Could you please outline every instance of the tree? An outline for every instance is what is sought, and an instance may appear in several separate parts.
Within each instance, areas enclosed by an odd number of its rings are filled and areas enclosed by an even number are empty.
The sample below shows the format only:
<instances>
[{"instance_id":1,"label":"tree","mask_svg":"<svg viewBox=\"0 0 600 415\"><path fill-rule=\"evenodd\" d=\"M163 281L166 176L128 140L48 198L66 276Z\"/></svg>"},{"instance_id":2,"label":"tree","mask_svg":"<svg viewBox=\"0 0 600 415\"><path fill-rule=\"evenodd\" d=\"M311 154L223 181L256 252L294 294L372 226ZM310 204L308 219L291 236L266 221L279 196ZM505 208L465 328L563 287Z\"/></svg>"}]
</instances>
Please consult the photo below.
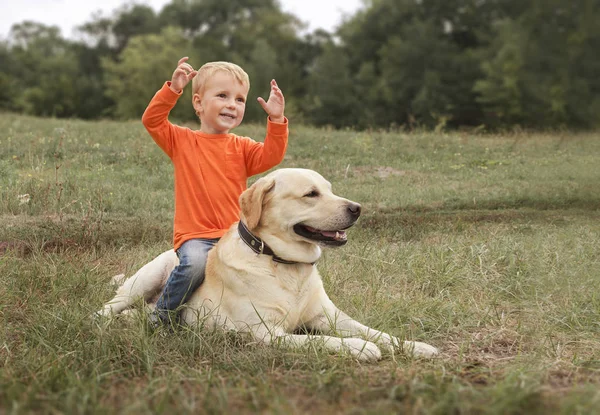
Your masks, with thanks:
<instances>
[{"instance_id":1,"label":"tree","mask_svg":"<svg viewBox=\"0 0 600 415\"><path fill-rule=\"evenodd\" d=\"M520 124L525 126L546 128L564 125L569 126L591 127L597 125L600 106L600 82L597 75L600 70L600 57L597 53L600 47L600 31L596 23L600 17L600 3L596 0L587 0L572 2L557 0L531 0L528 7L521 15L498 22L494 25L495 40L485 52L482 64L484 75L475 83L475 89L481 96L479 100L486 110L488 123L505 124Z\"/></svg>"},{"instance_id":2,"label":"tree","mask_svg":"<svg viewBox=\"0 0 600 415\"><path fill-rule=\"evenodd\" d=\"M365 0L364 7L332 34L321 31L298 36L304 25L296 17L282 11L278 0L172 0L157 15L149 6L134 4L118 9L109 17L97 15L79 28L80 38L76 43L62 38L59 29L27 21L14 26L8 41L0 44L0 108L24 111L31 114L89 118L112 115L122 118L138 118L156 89L169 78L179 57L188 56L196 68L208 61L225 60L236 62L250 74L252 86L246 116L247 120L260 120L264 115L254 98L267 95L269 79L276 78L286 95L287 111L297 119L321 125L366 128L418 123L427 126L487 125L500 127L517 124L527 127L550 127L561 126L591 128L600 124L600 53L600 0ZM196 119L189 105L176 107L173 114L182 119Z\"/></svg>"},{"instance_id":3,"label":"tree","mask_svg":"<svg viewBox=\"0 0 600 415\"><path fill-rule=\"evenodd\" d=\"M190 41L183 34L181 29L173 27L167 27L158 34L142 35L131 38L127 45L120 54L117 62L106 58L102 62L102 66L105 72L106 93L116 104L114 116L123 119L140 118L153 95L171 76L180 58L187 55L191 47ZM180 99L185 105L179 105L171 112L174 117L182 119L194 119L195 115L191 105L191 88L187 87ZM190 62L197 67L197 57Z\"/></svg>"},{"instance_id":4,"label":"tree","mask_svg":"<svg viewBox=\"0 0 600 415\"><path fill-rule=\"evenodd\" d=\"M58 27L50 26L27 21L12 27L8 40L13 44L11 52L17 72L13 83L19 84L20 93L14 99L16 107L29 114L44 116L52 116L65 117L74 115L76 106L77 94L75 83L79 73L76 56L73 52L71 43L62 38Z\"/></svg>"},{"instance_id":5,"label":"tree","mask_svg":"<svg viewBox=\"0 0 600 415\"><path fill-rule=\"evenodd\" d=\"M511 20L496 22L497 37L490 49L491 56L482 62L483 76L475 82L474 91L480 95L477 99L485 108L487 124L498 125L505 123L516 124L525 122L526 109L531 100L524 96L527 88L524 70L525 60L525 51L523 46L528 40L525 33Z\"/></svg>"},{"instance_id":6,"label":"tree","mask_svg":"<svg viewBox=\"0 0 600 415\"><path fill-rule=\"evenodd\" d=\"M122 51L126 46L128 42L132 37L146 34L159 33L160 27L158 24L158 18L153 10L150 6L138 4L130 4L124 6L116 12L116 18L111 28L116 40L116 46L117 52Z\"/></svg>"},{"instance_id":7,"label":"tree","mask_svg":"<svg viewBox=\"0 0 600 415\"><path fill-rule=\"evenodd\" d=\"M163 25L169 22L174 23L181 27L186 35L193 39L193 51L187 54L201 56L203 61L224 60L232 61L257 74L263 74L262 70L253 70L271 66L277 68L277 73L272 74L286 93L286 98L306 92L303 80L306 63L303 59L307 56L302 53L304 44L299 40L297 34L302 25L298 19L292 15L283 12L277 0L232 0L225 2L218 0L174 0L161 11L159 18ZM252 77L252 85L261 85ZM272 59L266 63L264 59ZM262 59L263 63L256 60ZM255 113L251 112L250 117Z\"/></svg>"},{"instance_id":8,"label":"tree","mask_svg":"<svg viewBox=\"0 0 600 415\"><path fill-rule=\"evenodd\" d=\"M404 26L397 37L391 37L379 51L383 105L379 113L384 114L388 117L380 119L379 125L406 122L413 118L430 127L447 122L454 125L468 124L479 117L479 110L472 90L473 82L480 74L478 63L470 52L461 48L436 20L416 20Z\"/></svg>"},{"instance_id":9,"label":"tree","mask_svg":"<svg viewBox=\"0 0 600 415\"><path fill-rule=\"evenodd\" d=\"M15 99L20 92L19 86L15 83L15 79L18 79L19 67L13 55L7 42L1 40L0 45L0 62L2 62L0 73L0 109L5 110L16 110Z\"/></svg>"},{"instance_id":10,"label":"tree","mask_svg":"<svg viewBox=\"0 0 600 415\"><path fill-rule=\"evenodd\" d=\"M348 57L349 69L364 100L368 124L386 127L393 125L411 123L415 120L422 124L431 126L448 121L455 124L476 123L480 117L481 112L473 91L473 81L481 74L474 50L479 44L478 30L486 25L472 17L476 15L480 2L473 0L373 0L369 7L359 12L338 29L342 46Z\"/></svg>"},{"instance_id":11,"label":"tree","mask_svg":"<svg viewBox=\"0 0 600 415\"><path fill-rule=\"evenodd\" d=\"M260 96L266 100L270 92L270 81L277 77L278 72L277 61L277 54L264 39L259 39L254 46L249 56L246 61L241 57L234 60L239 62L242 67L249 75L251 86L246 106L245 120L250 121L264 121L266 114L256 99Z\"/></svg>"},{"instance_id":12,"label":"tree","mask_svg":"<svg viewBox=\"0 0 600 415\"><path fill-rule=\"evenodd\" d=\"M357 125L361 120L360 113L365 104L363 98L356 93L353 80L348 68L348 58L341 49L330 44L325 47L323 52L314 64L309 79L309 87L307 101L305 105L305 109L310 120L317 125L330 125L336 127L348 127Z\"/></svg>"}]
</instances>

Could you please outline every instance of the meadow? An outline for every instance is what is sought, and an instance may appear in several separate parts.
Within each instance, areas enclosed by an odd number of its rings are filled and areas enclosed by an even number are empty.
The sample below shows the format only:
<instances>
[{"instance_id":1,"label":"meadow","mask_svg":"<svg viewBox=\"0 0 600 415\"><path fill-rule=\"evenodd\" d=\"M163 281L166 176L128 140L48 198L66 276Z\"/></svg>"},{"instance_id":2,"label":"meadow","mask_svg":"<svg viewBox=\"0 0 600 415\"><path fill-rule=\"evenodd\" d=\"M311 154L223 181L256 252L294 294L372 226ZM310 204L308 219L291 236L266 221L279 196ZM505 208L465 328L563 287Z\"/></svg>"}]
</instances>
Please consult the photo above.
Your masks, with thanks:
<instances>
[{"instance_id":1,"label":"meadow","mask_svg":"<svg viewBox=\"0 0 600 415\"><path fill-rule=\"evenodd\" d=\"M89 316L114 294L109 279L116 274L130 274L171 245L173 205L172 165L138 122L57 120L0 113L0 414L57 413L88 414L202 413L497 414L600 414L600 133L531 133L519 131L505 133L337 131L292 125L288 152L281 167L313 168L332 182L335 193L363 204L363 214L344 247L326 251L318 264L330 297L344 311L365 324L400 337L423 341L440 348L441 357L433 360L412 359L400 353L386 353L378 364L362 364L345 355L330 354L315 347L297 350L248 344L242 336L216 331L179 330L170 335L146 332L144 320L120 321L105 326ZM244 125L235 132L262 140L264 125Z\"/></svg>"}]
</instances>

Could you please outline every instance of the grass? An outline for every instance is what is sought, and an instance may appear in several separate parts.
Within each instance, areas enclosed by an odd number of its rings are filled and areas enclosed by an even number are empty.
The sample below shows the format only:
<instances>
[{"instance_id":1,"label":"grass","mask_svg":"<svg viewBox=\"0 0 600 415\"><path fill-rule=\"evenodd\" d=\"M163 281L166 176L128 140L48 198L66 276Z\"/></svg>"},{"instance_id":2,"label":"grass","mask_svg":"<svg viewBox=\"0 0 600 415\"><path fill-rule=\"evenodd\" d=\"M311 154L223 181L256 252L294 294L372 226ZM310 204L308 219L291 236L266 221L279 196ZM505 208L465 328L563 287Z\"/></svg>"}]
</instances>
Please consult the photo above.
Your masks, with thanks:
<instances>
[{"instance_id":1,"label":"grass","mask_svg":"<svg viewBox=\"0 0 600 415\"><path fill-rule=\"evenodd\" d=\"M334 131L292 125L288 154L280 167L303 167L317 170L332 182L335 192L363 204L363 217L349 233L350 242L343 248L326 252L319 265L328 293L338 306L363 323L399 336L428 342L443 351L440 359L428 361L387 354L379 364L359 364L348 357L328 354L318 349L290 350L255 345L234 334L185 330L167 337L145 333L143 321L120 322L104 328L87 317L113 295L109 277L122 272L129 274L170 246L173 205L171 164L136 121L128 123L43 119L0 113L0 413L288 413L400 413L437 414L600 413L600 134L566 133L492 135ZM261 139L265 127L248 125L237 132Z\"/></svg>"}]
</instances>

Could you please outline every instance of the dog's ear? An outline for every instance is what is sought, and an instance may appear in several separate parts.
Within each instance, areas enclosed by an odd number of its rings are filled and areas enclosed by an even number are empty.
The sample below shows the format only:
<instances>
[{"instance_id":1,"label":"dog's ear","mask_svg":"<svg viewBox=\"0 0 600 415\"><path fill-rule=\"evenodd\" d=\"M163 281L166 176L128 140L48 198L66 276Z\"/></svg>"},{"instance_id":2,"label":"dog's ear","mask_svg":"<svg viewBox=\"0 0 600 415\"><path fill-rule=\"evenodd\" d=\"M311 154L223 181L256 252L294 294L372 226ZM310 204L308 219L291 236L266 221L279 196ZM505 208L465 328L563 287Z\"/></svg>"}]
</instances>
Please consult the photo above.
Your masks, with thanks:
<instances>
[{"instance_id":1,"label":"dog's ear","mask_svg":"<svg viewBox=\"0 0 600 415\"><path fill-rule=\"evenodd\" d=\"M275 179L260 178L252 186L242 193L239 199L241 211L241 216L249 230L252 230L257 227L261 217L264 200L265 195L275 187Z\"/></svg>"}]
</instances>

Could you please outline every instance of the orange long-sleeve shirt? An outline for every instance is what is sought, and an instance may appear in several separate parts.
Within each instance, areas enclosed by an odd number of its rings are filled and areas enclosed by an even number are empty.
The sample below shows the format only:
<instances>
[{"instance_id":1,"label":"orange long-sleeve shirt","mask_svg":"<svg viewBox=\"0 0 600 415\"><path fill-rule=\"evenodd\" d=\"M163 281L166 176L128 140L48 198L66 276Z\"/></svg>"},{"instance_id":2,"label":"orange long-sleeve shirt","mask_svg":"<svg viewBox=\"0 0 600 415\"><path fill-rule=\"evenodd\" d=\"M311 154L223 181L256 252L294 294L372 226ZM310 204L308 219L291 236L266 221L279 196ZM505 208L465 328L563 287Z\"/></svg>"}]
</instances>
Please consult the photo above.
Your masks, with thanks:
<instances>
[{"instance_id":1,"label":"orange long-sleeve shirt","mask_svg":"<svg viewBox=\"0 0 600 415\"><path fill-rule=\"evenodd\" d=\"M217 238L222 236L234 222L239 221L239 196L247 187L247 178L270 169L282 161L287 147L288 131L287 118L284 123L267 122L267 131L264 143L257 142L247 137L243 137L232 134L207 134L171 124L168 120L168 116L180 95L171 90L167 81L152 99L142 117L143 124L154 140L170 158L174 166L175 186L174 245L177 250L185 241L195 238Z\"/></svg>"}]
</instances>

